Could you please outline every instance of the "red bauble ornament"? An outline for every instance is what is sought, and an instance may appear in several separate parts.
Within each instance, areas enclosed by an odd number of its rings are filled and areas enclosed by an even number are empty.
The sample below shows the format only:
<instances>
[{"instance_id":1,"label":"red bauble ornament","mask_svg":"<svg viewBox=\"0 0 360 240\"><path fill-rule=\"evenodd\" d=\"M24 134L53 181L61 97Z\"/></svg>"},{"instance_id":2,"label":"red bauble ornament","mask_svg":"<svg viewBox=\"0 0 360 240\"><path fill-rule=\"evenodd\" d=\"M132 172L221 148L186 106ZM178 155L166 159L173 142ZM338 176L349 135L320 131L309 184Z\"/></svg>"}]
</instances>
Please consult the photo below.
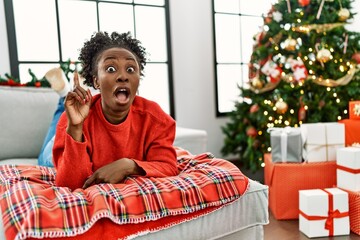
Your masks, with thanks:
<instances>
[{"instance_id":1,"label":"red bauble ornament","mask_svg":"<svg viewBox=\"0 0 360 240\"><path fill-rule=\"evenodd\" d=\"M303 7L304 7L310 4L310 0L298 0L299 5Z\"/></svg>"},{"instance_id":2,"label":"red bauble ornament","mask_svg":"<svg viewBox=\"0 0 360 240\"><path fill-rule=\"evenodd\" d=\"M352 59L356 61L358 65L359 63L360 65L360 52L357 52L352 55Z\"/></svg>"},{"instance_id":3,"label":"red bauble ornament","mask_svg":"<svg viewBox=\"0 0 360 240\"><path fill-rule=\"evenodd\" d=\"M248 136L254 138L257 136L257 132L255 128L256 127L252 127L252 126L248 128L247 127L246 134Z\"/></svg>"},{"instance_id":4,"label":"red bauble ornament","mask_svg":"<svg viewBox=\"0 0 360 240\"><path fill-rule=\"evenodd\" d=\"M257 104L255 104L251 106L250 109L250 113L254 113L258 111L259 109L259 105Z\"/></svg>"}]
</instances>

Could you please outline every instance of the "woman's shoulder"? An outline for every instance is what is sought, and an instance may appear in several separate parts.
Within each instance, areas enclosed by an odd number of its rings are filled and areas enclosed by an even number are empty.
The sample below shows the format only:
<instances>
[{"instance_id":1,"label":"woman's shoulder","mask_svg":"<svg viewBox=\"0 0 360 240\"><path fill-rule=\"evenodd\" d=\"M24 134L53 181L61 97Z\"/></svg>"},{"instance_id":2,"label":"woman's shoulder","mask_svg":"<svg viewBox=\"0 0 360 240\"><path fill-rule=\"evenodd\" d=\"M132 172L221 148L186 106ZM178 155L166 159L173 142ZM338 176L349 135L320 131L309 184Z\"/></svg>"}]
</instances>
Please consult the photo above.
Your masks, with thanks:
<instances>
[{"instance_id":1,"label":"woman's shoulder","mask_svg":"<svg viewBox=\"0 0 360 240\"><path fill-rule=\"evenodd\" d=\"M165 112L157 102L150 100L140 96L136 96L134 101L133 104L133 112L135 113L149 115L153 117L154 118L162 120L167 119L172 119L170 115Z\"/></svg>"}]
</instances>

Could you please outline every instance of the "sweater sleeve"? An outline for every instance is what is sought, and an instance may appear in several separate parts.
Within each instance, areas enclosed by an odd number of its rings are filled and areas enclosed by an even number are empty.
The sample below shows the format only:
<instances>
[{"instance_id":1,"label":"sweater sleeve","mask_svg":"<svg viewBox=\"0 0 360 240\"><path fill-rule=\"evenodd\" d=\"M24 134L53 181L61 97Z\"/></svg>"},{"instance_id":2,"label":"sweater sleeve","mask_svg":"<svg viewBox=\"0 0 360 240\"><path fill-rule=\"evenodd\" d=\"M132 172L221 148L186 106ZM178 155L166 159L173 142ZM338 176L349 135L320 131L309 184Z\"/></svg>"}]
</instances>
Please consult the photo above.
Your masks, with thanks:
<instances>
[{"instance_id":1,"label":"sweater sleeve","mask_svg":"<svg viewBox=\"0 0 360 240\"><path fill-rule=\"evenodd\" d=\"M168 117L162 124L158 124L155 128L152 128L150 136L151 141L148 145L145 161L134 160L140 168L141 167L145 172L147 177L159 177L174 176L178 174L176 154L173 144L175 136L176 124L172 118Z\"/></svg>"},{"instance_id":2,"label":"sweater sleeve","mask_svg":"<svg viewBox=\"0 0 360 240\"><path fill-rule=\"evenodd\" d=\"M66 115L64 112L61 117L57 126L56 134L55 139L53 150L53 157L54 165L56 169L56 176L55 183L57 186L68 187L73 190L82 187L87 177L89 177L92 173L92 164L87 149L88 143L84 134L84 142L78 142L73 139L66 131L67 123Z\"/></svg>"}]
</instances>

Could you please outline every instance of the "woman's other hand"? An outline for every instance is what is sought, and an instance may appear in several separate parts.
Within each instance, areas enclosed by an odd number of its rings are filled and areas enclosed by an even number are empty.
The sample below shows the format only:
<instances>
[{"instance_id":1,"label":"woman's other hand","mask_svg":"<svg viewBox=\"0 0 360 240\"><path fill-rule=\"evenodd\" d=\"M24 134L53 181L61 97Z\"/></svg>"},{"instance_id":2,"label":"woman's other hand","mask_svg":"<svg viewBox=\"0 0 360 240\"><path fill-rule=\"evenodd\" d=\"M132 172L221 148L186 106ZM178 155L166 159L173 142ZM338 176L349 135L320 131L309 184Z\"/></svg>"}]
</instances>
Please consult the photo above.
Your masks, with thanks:
<instances>
[{"instance_id":1,"label":"woman's other hand","mask_svg":"<svg viewBox=\"0 0 360 240\"><path fill-rule=\"evenodd\" d=\"M100 168L91 175L84 183L83 188L84 189L94 184L105 183L109 183L114 184L122 182L127 176L134 175L143 175L145 174L144 170L137 165L134 160L127 158L122 158Z\"/></svg>"}]
</instances>

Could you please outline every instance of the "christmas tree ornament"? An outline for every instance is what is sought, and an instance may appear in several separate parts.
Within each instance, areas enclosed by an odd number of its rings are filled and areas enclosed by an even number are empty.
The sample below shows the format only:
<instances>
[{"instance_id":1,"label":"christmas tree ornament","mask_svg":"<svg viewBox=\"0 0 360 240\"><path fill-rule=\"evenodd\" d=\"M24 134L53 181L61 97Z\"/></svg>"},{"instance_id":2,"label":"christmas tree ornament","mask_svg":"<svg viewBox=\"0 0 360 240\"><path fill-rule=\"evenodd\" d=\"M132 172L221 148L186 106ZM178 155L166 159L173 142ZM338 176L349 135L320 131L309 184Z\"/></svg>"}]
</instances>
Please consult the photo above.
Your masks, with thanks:
<instances>
[{"instance_id":1,"label":"christmas tree ornament","mask_svg":"<svg viewBox=\"0 0 360 240\"><path fill-rule=\"evenodd\" d=\"M279 23L280 22L283 20L283 16L281 12L277 11L274 11L272 15L274 20Z\"/></svg>"},{"instance_id":2,"label":"christmas tree ornament","mask_svg":"<svg viewBox=\"0 0 360 240\"><path fill-rule=\"evenodd\" d=\"M332 55L330 51L330 50L323 48L320 50L319 50L316 56L316 59L321 62L324 63L328 62L331 58L332 60Z\"/></svg>"},{"instance_id":3,"label":"christmas tree ornament","mask_svg":"<svg viewBox=\"0 0 360 240\"><path fill-rule=\"evenodd\" d=\"M261 89L263 86L263 82L257 77L256 77L252 79L251 84L255 89Z\"/></svg>"},{"instance_id":4,"label":"christmas tree ornament","mask_svg":"<svg viewBox=\"0 0 360 240\"><path fill-rule=\"evenodd\" d=\"M286 39L283 43L284 49L286 49L288 51L293 51L295 50L297 45L297 41L294 39L290 37L291 38Z\"/></svg>"},{"instance_id":5,"label":"christmas tree ornament","mask_svg":"<svg viewBox=\"0 0 360 240\"><path fill-rule=\"evenodd\" d=\"M352 55L352 59L356 61L357 64L360 64L360 52L357 52Z\"/></svg>"},{"instance_id":6,"label":"christmas tree ornament","mask_svg":"<svg viewBox=\"0 0 360 240\"><path fill-rule=\"evenodd\" d=\"M339 21L346 21L350 16L350 12L349 10L345 8L341 8L338 13L339 19Z\"/></svg>"},{"instance_id":7,"label":"christmas tree ornament","mask_svg":"<svg viewBox=\"0 0 360 240\"><path fill-rule=\"evenodd\" d=\"M254 113L258 111L259 109L259 105L257 104L253 104L250 108L250 113Z\"/></svg>"},{"instance_id":8,"label":"christmas tree ornament","mask_svg":"<svg viewBox=\"0 0 360 240\"><path fill-rule=\"evenodd\" d=\"M324 5L325 0L321 0L321 1L316 17L316 19L319 19Z\"/></svg>"},{"instance_id":9,"label":"christmas tree ornament","mask_svg":"<svg viewBox=\"0 0 360 240\"><path fill-rule=\"evenodd\" d=\"M262 69L261 67L261 72L266 75L271 83L276 83L280 81L281 77L282 70L275 62L270 59L263 65Z\"/></svg>"},{"instance_id":10,"label":"christmas tree ornament","mask_svg":"<svg viewBox=\"0 0 360 240\"><path fill-rule=\"evenodd\" d=\"M290 0L286 0L287 2L288 13L291 13L291 7Z\"/></svg>"},{"instance_id":11,"label":"christmas tree ornament","mask_svg":"<svg viewBox=\"0 0 360 240\"><path fill-rule=\"evenodd\" d=\"M310 0L298 0L299 5L302 7L304 7L310 4Z\"/></svg>"},{"instance_id":12,"label":"christmas tree ornament","mask_svg":"<svg viewBox=\"0 0 360 240\"><path fill-rule=\"evenodd\" d=\"M280 99L275 103L276 111L278 114L282 114L286 113L286 112L288 109L288 104L281 99Z\"/></svg>"},{"instance_id":13,"label":"christmas tree ornament","mask_svg":"<svg viewBox=\"0 0 360 240\"><path fill-rule=\"evenodd\" d=\"M257 129L256 131L255 127L251 126L252 127L248 127L246 131L246 135L249 137L254 138L257 136Z\"/></svg>"}]
</instances>

